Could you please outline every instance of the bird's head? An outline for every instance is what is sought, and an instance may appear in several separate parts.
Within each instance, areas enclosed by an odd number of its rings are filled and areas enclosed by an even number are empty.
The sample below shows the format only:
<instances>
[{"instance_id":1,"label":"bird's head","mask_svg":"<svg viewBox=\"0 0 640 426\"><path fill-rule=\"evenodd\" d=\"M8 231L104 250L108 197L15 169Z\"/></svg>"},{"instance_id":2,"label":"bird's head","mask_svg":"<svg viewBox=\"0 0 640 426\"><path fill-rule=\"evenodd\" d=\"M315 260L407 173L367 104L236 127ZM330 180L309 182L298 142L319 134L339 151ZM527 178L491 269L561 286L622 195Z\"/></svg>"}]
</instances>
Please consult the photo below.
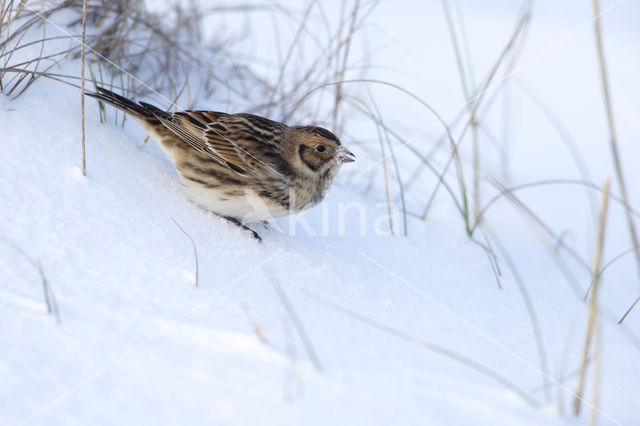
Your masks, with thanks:
<instances>
[{"instance_id":1,"label":"bird's head","mask_svg":"<svg viewBox=\"0 0 640 426\"><path fill-rule=\"evenodd\" d=\"M305 175L319 177L325 176L331 173L331 179L341 164L355 161L354 154L342 146L340 140L332 133L324 128L313 126L296 126L288 128L292 133L291 141L293 142L293 162L299 172Z\"/></svg>"}]
</instances>

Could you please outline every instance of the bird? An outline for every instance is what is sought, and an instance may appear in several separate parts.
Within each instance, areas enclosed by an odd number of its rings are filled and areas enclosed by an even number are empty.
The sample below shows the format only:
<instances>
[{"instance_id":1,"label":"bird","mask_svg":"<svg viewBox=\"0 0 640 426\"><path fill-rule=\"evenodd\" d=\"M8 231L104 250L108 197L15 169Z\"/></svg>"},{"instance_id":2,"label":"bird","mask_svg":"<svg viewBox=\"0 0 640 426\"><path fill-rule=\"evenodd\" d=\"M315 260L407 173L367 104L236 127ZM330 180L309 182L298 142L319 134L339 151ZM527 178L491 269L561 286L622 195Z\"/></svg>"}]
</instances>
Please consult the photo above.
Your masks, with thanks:
<instances>
[{"instance_id":1,"label":"bird","mask_svg":"<svg viewBox=\"0 0 640 426\"><path fill-rule=\"evenodd\" d=\"M85 92L90 96L124 111L143 127L156 142L177 171L181 186L189 199L204 208L251 232L255 238L261 241L260 235L245 225L302 212L318 204L324 198L341 166L355 160L355 155L345 148L332 132L317 126L292 126L248 113L229 113L201 110L187 110L171 113L146 102L136 102L97 85L97 92Z\"/></svg>"}]
</instances>

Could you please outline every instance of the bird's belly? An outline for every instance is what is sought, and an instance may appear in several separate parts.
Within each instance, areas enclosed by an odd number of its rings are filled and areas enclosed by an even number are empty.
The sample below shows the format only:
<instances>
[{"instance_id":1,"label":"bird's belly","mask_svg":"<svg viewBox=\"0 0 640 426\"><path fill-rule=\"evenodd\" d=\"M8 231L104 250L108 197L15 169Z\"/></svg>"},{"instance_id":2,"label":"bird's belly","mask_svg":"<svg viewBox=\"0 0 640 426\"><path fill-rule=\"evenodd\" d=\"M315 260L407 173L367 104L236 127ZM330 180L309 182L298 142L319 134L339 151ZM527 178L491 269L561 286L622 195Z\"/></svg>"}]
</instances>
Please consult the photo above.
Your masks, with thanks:
<instances>
[{"instance_id":1,"label":"bird's belly","mask_svg":"<svg viewBox=\"0 0 640 426\"><path fill-rule=\"evenodd\" d=\"M268 198L261 196L250 188L246 187L229 187L223 186L216 188L207 187L185 179L182 183L184 191L192 201L206 209L211 211L221 216L234 218L244 223L249 223L263 221L292 214L293 212L289 210L284 206Z\"/></svg>"}]
</instances>

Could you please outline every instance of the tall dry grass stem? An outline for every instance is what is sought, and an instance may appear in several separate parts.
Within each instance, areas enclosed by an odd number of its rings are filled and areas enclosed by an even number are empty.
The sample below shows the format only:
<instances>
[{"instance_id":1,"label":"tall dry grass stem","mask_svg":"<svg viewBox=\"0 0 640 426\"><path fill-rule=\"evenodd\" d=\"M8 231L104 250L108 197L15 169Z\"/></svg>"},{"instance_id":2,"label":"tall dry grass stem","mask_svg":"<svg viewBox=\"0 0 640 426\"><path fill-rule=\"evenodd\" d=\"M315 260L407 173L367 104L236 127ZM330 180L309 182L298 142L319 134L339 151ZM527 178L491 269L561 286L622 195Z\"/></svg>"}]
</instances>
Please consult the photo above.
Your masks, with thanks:
<instances>
[{"instance_id":1,"label":"tall dry grass stem","mask_svg":"<svg viewBox=\"0 0 640 426\"><path fill-rule=\"evenodd\" d=\"M199 286L199 259L197 247L194 240L188 232L173 218L171 218L174 223L184 234L189 240L192 246L194 259L195 277L195 282L194 284L196 288Z\"/></svg>"},{"instance_id":2,"label":"tall dry grass stem","mask_svg":"<svg viewBox=\"0 0 640 426\"><path fill-rule=\"evenodd\" d=\"M289 298L282 287L278 279L272 273L271 283L277 296L291 320L316 371L319 372L323 371L322 365L318 356L302 322Z\"/></svg>"},{"instance_id":3,"label":"tall dry grass stem","mask_svg":"<svg viewBox=\"0 0 640 426\"><path fill-rule=\"evenodd\" d=\"M600 13L599 0L593 0L594 26L594 30L599 69L601 80L607 122L608 126L610 147L613 159L615 172L620 190L621 196L623 200L629 233L634 248L635 246L636 262L640 279L640 246L634 220L632 216L624 173L618 145L617 136L614 121L614 117L609 85L607 69L602 39L601 20ZM621 323L637 303L638 298L620 320Z\"/></svg>"},{"instance_id":4,"label":"tall dry grass stem","mask_svg":"<svg viewBox=\"0 0 640 426\"><path fill-rule=\"evenodd\" d=\"M551 386L549 366L547 354L545 347L544 340L540 324L536 310L523 277L507 248L503 244L496 234L487 229L491 238L500 252L511 272L523 300L531 325L538 355L544 391L545 401L549 404L551 397L549 390Z\"/></svg>"},{"instance_id":5,"label":"tall dry grass stem","mask_svg":"<svg viewBox=\"0 0 640 426\"><path fill-rule=\"evenodd\" d=\"M81 106L81 138L82 160L82 170L83 176L86 176L86 160L85 137L85 63L86 29L86 8L87 0L83 0L82 11L82 33L81 56Z\"/></svg>"},{"instance_id":6,"label":"tall dry grass stem","mask_svg":"<svg viewBox=\"0 0 640 426\"><path fill-rule=\"evenodd\" d=\"M500 384L511 391L533 407L539 406L539 403L523 390L496 371L489 368L480 362L467 357L438 345L432 343L403 331L377 321L312 293L305 291L300 291L305 295L314 301L318 302L336 312L390 335L438 354L468 367Z\"/></svg>"},{"instance_id":7,"label":"tall dry grass stem","mask_svg":"<svg viewBox=\"0 0 640 426\"><path fill-rule=\"evenodd\" d=\"M41 263L28 254L26 251L16 244L0 236L0 241L11 248L27 261L38 274L40 278L42 286L45 304L47 309L48 314L54 317L55 321L59 324L61 323L60 313L56 297L52 288L45 274Z\"/></svg>"},{"instance_id":8,"label":"tall dry grass stem","mask_svg":"<svg viewBox=\"0 0 640 426\"><path fill-rule=\"evenodd\" d=\"M606 225L609 196L610 181L608 179L602 189L602 199L600 211L597 243L594 251L593 264L593 272L590 297L589 302L587 324L585 332L585 337L581 359L581 368L577 387L573 404L573 412L575 416L579 415L583 398L587 367L589 354L596 329L598 328L599 315L598 308L598 293L600 277L600 267L604 246Z\"/></svg>"}]
</instances>

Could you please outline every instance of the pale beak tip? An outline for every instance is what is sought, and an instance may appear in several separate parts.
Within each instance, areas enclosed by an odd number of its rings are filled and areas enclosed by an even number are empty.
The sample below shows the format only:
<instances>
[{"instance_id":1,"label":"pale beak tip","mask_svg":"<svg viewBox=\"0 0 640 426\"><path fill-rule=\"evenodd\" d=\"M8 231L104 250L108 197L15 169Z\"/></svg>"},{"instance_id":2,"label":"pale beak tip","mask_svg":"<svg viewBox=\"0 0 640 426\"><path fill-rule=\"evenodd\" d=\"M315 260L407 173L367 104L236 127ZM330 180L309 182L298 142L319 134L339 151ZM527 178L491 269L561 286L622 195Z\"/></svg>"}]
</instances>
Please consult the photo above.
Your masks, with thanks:
<instances>
[{"instance_id":1,"label":"pale beak tip","mask_svg":"<svg viewBox=\"0 0 640 426\"><path fill-rule=\"evenodd\" d=\"M347 163L354 162L355 160L355 155L344 147L340 147L337 153L336 157L339 162L343 163Z\"/></svg>"}]
</instances>

